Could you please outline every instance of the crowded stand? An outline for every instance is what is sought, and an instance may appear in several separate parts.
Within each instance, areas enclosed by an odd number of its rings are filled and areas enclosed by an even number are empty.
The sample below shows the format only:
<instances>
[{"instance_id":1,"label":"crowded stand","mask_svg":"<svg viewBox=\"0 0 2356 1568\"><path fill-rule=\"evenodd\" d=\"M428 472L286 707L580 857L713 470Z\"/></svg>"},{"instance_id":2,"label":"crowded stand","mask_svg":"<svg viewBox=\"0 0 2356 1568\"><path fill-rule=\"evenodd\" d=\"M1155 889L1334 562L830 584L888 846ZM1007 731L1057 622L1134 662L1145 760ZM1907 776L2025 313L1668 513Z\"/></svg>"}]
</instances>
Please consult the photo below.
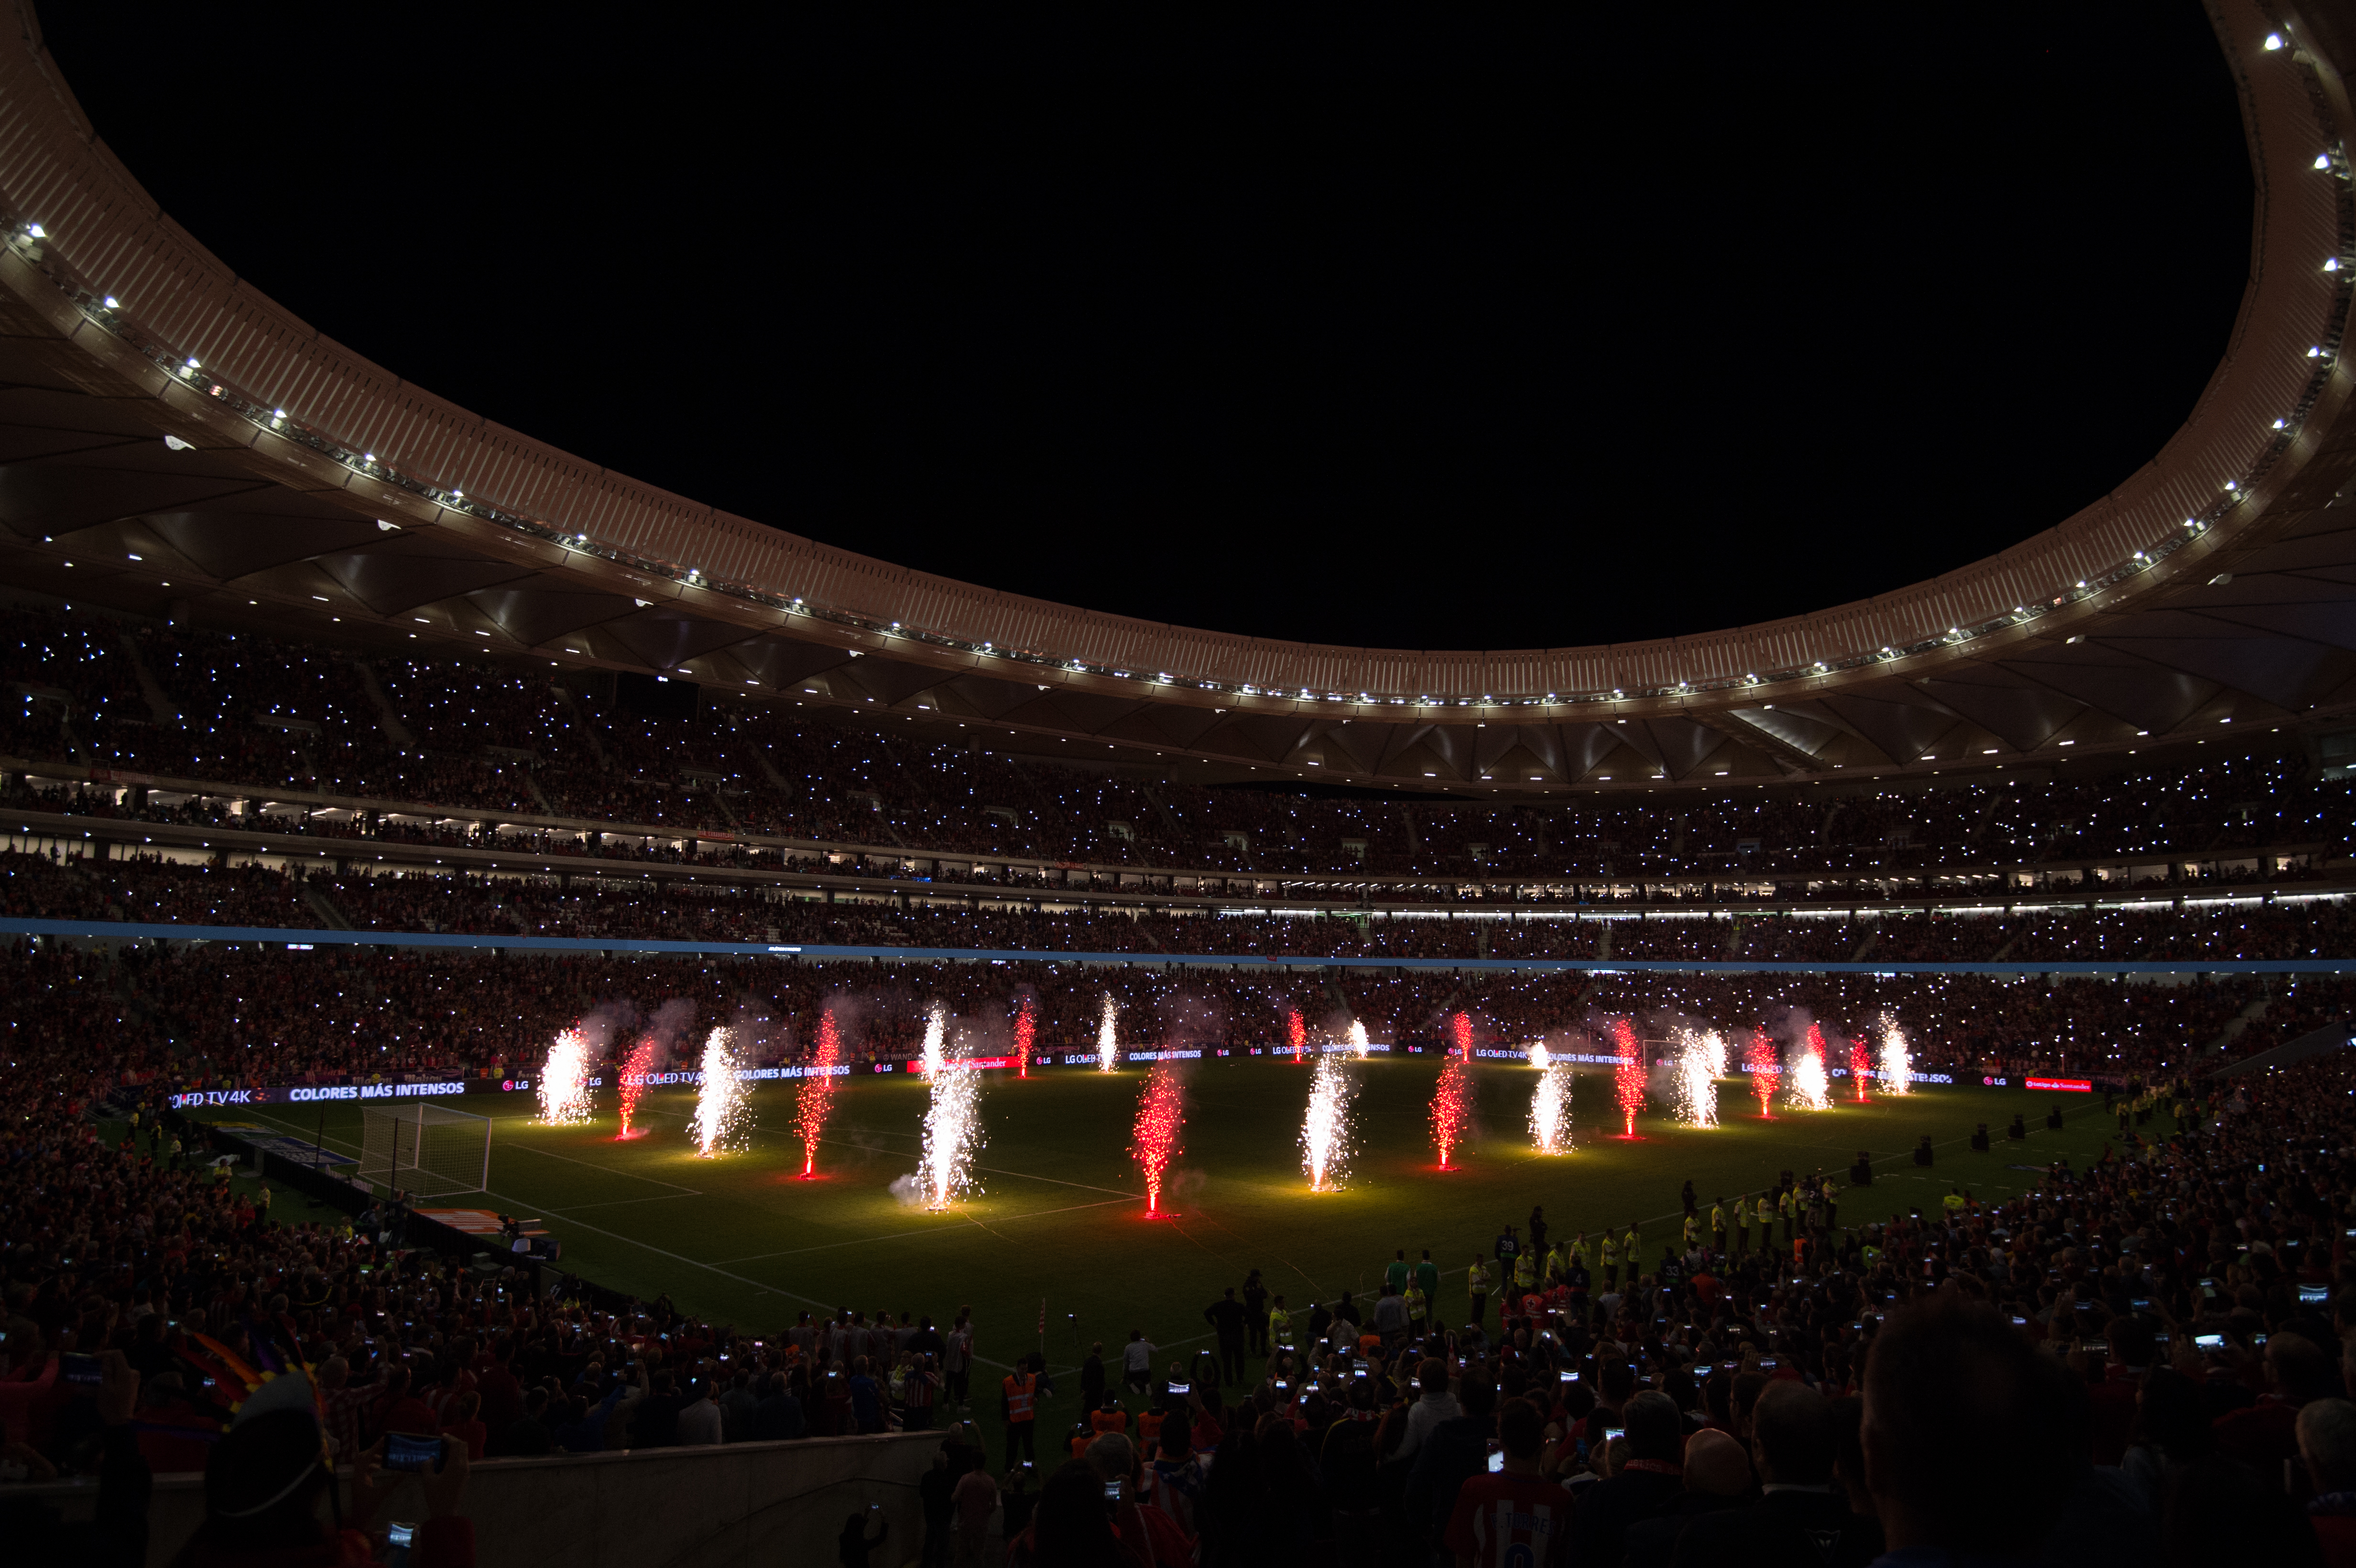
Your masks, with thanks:
<instances>
[{"instance_id":1,"label":"crowded stand","mask_svg":"<svg viewBox=\"0 0 2356 1568\"><path fill-rule=\"evenodd\" d=\"M2201 765L2091 773L2076 783L2059 762L2013 773L1881 784L1702 789L1667 800L1607 795L1494 805L1439 798L1374 799L1266 785L1208 787L1008 755L981 743L931 744L812 710L711 693L694 720L637 715L597 672L541 673L457 659L397 658L69 612L12 608L0 639L23 704L0 717L0 741L25 762L206 782L230 790L304 788L359 798L707 833L885 846L904 854L1025 858L1175 871L1697 882L1722 900L1764 881L1782 898L1802 876L1825 896L1873 895L1879 876L1950 867L2029 866L2146 856L2133 884L2159 888L2311 877L2343 852L2355 817L2347 783L2298 754L2220 756Z\"/></svg>"},{"instance_id":2,"label":"crowded stand","mask_svg":"<svg viewBox=\"0 0 2356 1568\"><path fill-rule=\"evenodd\" d=\"M2094 909L2059 904L1967 914L1624 916L1538 912L1476 916L1399 910L1346 914L1146 910L1131 904L1032 910L974 898L969 909L846 899L830 903L786 888L677 879L657 881L609 875L342 869L273 856L175 858L145 848L106 859L55 848L0 849L0 912L38 917L306 930L346 929L597 940L637 938L779 944L1363 959L1945 964L1996 962L2117 965L2338 959L2356 951L2355 914L2340 898L2319 898L2197 908Z\"/></svg>"}]
</instances>

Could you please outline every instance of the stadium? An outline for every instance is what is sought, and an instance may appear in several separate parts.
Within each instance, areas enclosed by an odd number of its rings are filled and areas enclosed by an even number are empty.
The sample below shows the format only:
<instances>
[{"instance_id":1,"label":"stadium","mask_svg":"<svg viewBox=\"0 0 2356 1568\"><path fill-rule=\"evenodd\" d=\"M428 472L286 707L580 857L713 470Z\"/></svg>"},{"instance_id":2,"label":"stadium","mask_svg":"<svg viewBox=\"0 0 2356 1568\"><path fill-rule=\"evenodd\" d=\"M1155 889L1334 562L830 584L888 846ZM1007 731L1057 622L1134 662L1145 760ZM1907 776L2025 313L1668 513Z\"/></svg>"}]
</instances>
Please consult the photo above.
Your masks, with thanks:
<instances>
[{"instance_id":1,"label":"stadium","mask_svg":"<svg viewBox=\"0 0 2356 1568\"><path fill-rule=\"evenodd\" d=\"M18 1539L108 1562L261 1561L316 1513L409 1562L1666 1562L1716 1509L1760 1551L1782 1475L1837 1514L1843 1562L1907 1544L2094 1562L2094 1535L2147 1554L2222 1552L2229 1525L2284 1562L2343 1560L2356 1414L2356 382L2343 364L2356 223L2355 30L2334 8L2208 5L2237 103L2254 194L2249 267L2223 354L2172 436L2080 509L2040 514L2038 532L1934 576L1829 607L1646 641L1506 649L1414 649L1193 629L917 570L739 517L439 398L265 294L184 229L102 139L27 5L0 40L0 981L9 1231L1 1506ZM1957 1467L1947 1484L2006 1493L1984 1518L1909 1501L1890 1413ZM1482 1467L1544 1489L1510 1540L1454 1501ZM267 1444L298 1411L313 1424L283 1489Z\"/></svg>"}]
</instances>

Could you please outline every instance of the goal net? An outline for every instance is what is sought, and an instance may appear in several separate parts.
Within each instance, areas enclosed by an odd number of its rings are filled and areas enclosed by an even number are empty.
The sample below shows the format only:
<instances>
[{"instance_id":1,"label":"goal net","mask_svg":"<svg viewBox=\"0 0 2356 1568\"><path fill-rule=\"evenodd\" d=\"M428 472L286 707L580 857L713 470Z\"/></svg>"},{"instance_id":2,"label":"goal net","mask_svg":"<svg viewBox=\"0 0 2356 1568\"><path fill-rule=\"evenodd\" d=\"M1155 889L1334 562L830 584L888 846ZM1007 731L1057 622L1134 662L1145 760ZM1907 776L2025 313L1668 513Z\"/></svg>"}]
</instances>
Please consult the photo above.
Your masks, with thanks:
<instances>
[{"instance_id":1,"label":"goal net","mask_svg":"<svg viewBox=\"0 0 2356 1568\"><path fill-rule=\"evenodd\" d=\"M439 1197L483 1190L487 1188L490 1124L487 1118L419 1101L390 1105L371 1105L364 1108L363 1147L358 1175L364 1180L425 1197Z\"/></svg>"}]
</instances>

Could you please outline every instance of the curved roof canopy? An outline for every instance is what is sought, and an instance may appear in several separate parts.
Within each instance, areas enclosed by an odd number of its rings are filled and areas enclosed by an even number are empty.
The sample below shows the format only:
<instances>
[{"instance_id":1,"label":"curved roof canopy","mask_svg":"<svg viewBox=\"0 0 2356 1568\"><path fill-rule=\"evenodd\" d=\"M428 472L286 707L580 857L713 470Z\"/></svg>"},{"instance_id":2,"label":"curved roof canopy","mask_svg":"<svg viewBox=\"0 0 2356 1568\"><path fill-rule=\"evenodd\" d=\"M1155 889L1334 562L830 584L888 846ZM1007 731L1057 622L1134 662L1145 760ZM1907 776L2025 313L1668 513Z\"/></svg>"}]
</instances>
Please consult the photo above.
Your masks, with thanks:
<instances>
[{"instance_id":1,"label":"curved roof canopy","mask_svg":"<svg viewBox=\"0 0 2356 1568\"><path fill-rule=\"evenodd\" d=\"M1509 791L1833 776L2122 749L2231 723L2313 721L2356 709L2356 507L2340 504L2356 472L2356 423L2341 348L2356 251L2342 40L2248 0L2211 6L2243 100L2258 196L2250 283L2225 355L2189 419L2161 452L2102 500L2001 555L1879 598L1704 635L1606 646L1466 652L1343 648L1230 636L1094 613L970 586L803 539L634 482L450 405L331 342L242 283L157 208L88 125L21 1L0 54L0 551L18 584L134 608L272 624L321 637L421 642L691 677L717 687L903 717L924 728L998 727L1025 744L1117 760L1169 758L1347 784Z\"/></svg>"}]
</instances>

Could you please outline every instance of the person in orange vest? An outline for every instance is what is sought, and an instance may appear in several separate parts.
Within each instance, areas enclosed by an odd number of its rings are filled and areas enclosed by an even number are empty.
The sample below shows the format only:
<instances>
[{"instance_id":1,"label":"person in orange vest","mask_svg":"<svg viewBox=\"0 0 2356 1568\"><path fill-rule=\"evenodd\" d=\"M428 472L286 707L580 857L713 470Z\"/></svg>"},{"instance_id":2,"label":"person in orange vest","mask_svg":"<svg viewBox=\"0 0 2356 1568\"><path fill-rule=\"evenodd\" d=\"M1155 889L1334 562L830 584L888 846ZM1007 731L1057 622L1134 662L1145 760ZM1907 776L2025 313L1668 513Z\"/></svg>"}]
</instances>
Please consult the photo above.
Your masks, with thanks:
<instances>
[{"instance_id":1,"label":"person in orange vest","mask_svg":"<svg viewBox=\"0 0 2356 1568\"><path fill-rule=\"evenodd\" d=\"M1001 1413L1005 1432L1005 1468L1011 1472L1015 1467L1018 1448L1023 1457L1035 1463L1035 1425L1039 1377L1026 1364L1011 1371L1002 1381Z\"/></svg>"},{"instance_id":2,"label":"person in orange vest","mask_svg":"<svg viewBox=\"0 0 2356 1568\"><path fill-rule=\"evenodd\" d=\"M1126 1435L1128 1427L1128 1415L1118 1396L1108 1392L1100 1408L1089 1414L1088 1421L1094 1435Z\"/></svg>"},{"instance_id":3,"label":"person in orange vest","mask_svg":"<svg viewBox=\"0 0 2356 1568\"><path fill-rule=\"evenodd\" d=\"M1175 1404L1183 1408L1185 1396L1164 1391L1147 1410L1140 1413L1136 1419L1138 1449L1142 1454L1159 1453L1160 1431L1169 1415L1164 1404ZM1173 1381L1179 1381L1177 1365L1173 1363Z\"/></svg>"}]
</instances>

